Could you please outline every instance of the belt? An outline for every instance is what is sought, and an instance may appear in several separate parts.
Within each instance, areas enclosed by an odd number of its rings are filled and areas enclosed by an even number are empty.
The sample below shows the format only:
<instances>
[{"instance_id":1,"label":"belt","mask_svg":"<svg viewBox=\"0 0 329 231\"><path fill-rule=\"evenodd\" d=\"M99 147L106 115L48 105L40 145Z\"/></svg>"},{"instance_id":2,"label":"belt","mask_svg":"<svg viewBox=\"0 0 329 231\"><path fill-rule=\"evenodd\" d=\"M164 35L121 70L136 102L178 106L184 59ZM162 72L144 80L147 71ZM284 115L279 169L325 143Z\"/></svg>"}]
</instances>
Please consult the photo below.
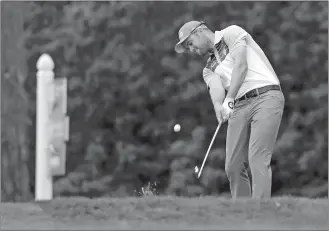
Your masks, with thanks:
<instances>
[{"instance_id":1,"label":"belt","mask_svg":"<svg viewBox=\"0 0 329 231\"><path fill-rule=\"evenodd\" d=\"M246 93L246 94L239 98L234 101L234 103L240 102L240 101L255 97L271 90L280 90L281 92L281 89L279 85L270 85L266 86L254 89Z\"/></svg>"}]
</instances>

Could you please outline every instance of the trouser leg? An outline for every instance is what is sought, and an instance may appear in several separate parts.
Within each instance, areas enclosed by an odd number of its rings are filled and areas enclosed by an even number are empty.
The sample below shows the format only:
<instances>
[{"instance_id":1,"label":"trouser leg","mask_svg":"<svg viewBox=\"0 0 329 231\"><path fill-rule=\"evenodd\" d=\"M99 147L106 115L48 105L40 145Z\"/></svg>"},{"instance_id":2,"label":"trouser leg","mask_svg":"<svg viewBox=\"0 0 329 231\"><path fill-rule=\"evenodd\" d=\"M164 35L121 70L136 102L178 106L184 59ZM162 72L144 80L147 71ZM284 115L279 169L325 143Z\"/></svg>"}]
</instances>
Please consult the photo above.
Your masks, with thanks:
<instances>
[{"instance_id":1,"label":"trouser leg","mask_svg":"<svg viewBox=\"0 0 329 231\"><path fill-rule=\"evenodd\" d=\"M226 143L226 153L225 170L228 177L232 198L243 197L251 197L251 191L250 182L247 169L248 169L248 147L250 128L249 124L247 120L247 107L242 107L240 108L236 108L228 122L227 138Z\"/></svg>"},{"instance_id":2,"label":"trouser leg","mask_svg":"<svg viewBox=\"0 0 329 231\"><path fill-rule=\"evenodd\" d=\"M272 173L270 164L282 117L284 105L284 97L281 91L270 91L261 95L254 100L252 104L251 115L251 126L249 146L249 161L252 177L252 198L267 198L271 197Z\"/></svg>"}]
</instances>

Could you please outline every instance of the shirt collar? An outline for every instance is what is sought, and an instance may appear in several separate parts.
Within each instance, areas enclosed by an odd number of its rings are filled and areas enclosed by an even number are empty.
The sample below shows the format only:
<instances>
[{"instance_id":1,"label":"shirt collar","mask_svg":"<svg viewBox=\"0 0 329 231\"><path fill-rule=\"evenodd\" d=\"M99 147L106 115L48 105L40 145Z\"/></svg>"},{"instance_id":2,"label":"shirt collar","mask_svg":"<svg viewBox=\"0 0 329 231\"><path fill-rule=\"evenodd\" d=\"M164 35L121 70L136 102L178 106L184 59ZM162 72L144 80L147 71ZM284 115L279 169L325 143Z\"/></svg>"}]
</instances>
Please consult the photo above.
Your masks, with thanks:
<instances>
[{"instance_id":1,"label":"shirt collar","mask_svg":"<svg viewBox=\"0 0 329 231\"><path fill-rule=\"evenodd\" d=\"M213 46L215 49L215 45L222 40L223 36L223 35L222 31L215 31L215 37ZM212 56L216 54L213 52L208 52L209 56Z\"/></svg>"}]
</instances>

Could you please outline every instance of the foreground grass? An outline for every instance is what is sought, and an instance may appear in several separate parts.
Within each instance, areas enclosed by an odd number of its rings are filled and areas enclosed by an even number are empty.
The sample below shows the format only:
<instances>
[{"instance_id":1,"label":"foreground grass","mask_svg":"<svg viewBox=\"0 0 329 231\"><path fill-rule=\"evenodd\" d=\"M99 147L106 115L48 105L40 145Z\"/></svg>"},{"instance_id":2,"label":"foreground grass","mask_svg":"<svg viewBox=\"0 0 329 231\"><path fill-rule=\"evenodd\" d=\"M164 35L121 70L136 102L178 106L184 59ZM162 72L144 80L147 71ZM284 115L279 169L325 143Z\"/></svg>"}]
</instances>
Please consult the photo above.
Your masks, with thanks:
<instances>
[{"instance_id":1,"label":"foreground grass","mask_svg":"<svg viewBox=\"0 0 329 231\"><path fill-rule=\"evenodd\" d=\"M97 199L79 198L58 198L48 202L22 203L2 203L0 207L1 225L2 229L91 229L95 230L106 229L150 229L154 230L158 229L192 229L197 230L212 229L217 230L240 229L246 230L267 229L286 229L299 230L303 229L314 230L328 230L328 199L290 198L286 197L260 201L241 199L235 201L224 198L208 197L192 198L151 196L138 198L101 198Z\"/></svg>"}]
</instances>

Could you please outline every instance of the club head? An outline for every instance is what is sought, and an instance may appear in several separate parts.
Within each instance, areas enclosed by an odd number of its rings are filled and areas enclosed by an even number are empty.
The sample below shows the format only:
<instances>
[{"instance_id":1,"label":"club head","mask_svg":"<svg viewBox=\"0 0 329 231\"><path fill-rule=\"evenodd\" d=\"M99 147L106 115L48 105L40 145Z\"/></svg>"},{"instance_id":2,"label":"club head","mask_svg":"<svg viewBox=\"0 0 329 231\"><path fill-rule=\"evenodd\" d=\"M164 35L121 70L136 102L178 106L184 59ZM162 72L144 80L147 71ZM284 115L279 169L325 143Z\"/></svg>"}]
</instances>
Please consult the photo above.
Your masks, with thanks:
<instances>
[{"instance_id":1,"label":"club head","mask_svg":"<svg viewBox=\"0 0 329 231\"><path fill-rule=\"evenodd\" d=\"M201 175L201 169L198 168L198 166L195 166L194 172L196 177L199 179Z\"/></svg>"},{"instance_id":2,"label":"club head","mask_svg":"<svg viewBox=\"0 0 329 231\"><path fill-rule=\"evenodd\" d=\"M194 168L196 175L199 171L199 170L198 166L195 166L195 170Z\"/></svg>"}]
</instances>

